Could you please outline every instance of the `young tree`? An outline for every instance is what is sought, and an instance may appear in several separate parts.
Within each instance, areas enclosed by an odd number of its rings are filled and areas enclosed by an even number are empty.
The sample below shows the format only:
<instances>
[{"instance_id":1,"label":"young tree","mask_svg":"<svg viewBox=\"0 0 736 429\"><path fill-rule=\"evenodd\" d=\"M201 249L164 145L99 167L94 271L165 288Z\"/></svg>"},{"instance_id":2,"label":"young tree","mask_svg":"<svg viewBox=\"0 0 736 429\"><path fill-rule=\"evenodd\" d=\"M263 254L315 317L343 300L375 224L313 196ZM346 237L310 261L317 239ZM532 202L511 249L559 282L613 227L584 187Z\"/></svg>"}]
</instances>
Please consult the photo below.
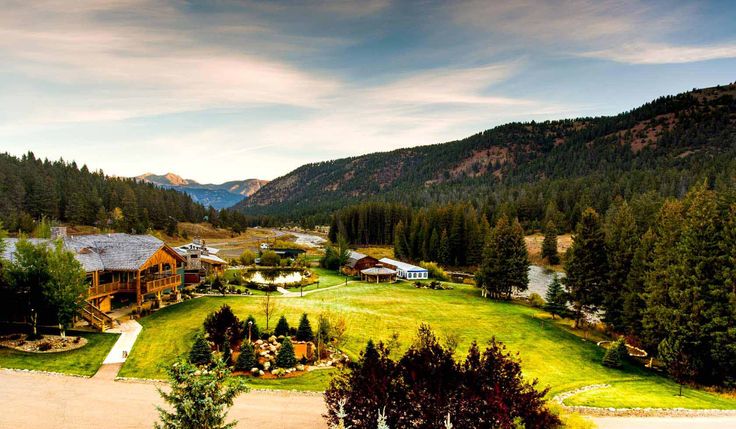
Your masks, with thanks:
<instances>
[{"instance_id":1,"label":"young tree","mask_svg":"<svg viewBox=\"0 0 736 429\"><path fill-rule=\"evenodd\" d=\"M27 240L20 239L16 244L15 258L5 269L11 287L18 300L17 304L25 311L30 322L33 337L38 337L37 325L39 312L46 305L46 299L44 295L44 289L50 278L48 264L48 246L42 243L37 245Z\"/></svg>"},{"instance_id":2,"label":"young tree","mask_svg":"<svg viewBox=\"0 0 736 429\"><path fill-rule=\"evenodd\" d=\"M279 266L280 260L280 256L272 250L268 250L263 252L261 256L260 261L261 265L274 267Z\"/></svg>"},{"instance_id":3,"label":"young tree","mask_svg":"<svg viewBox=\"0 0 736 429\"><path fill-rule=\"evenodd\" d=\"M255 253L249 250L245 250L240 256L239 259L239 263L242 265L246 266L250 266L254 264L255 263L256 255Z\"/></svg>"},{"instance_id":4,"label":"young tree","mask_svg":"<svg viewBox=\"0 0 736 429\"><path fill-rule=\"evenodd\" d=\"M312 341L314 338L314 336L312 328L306 313L303 313L302 317L301 317L297 332L296 339L299 341Z\"/></svg>"},{"instance_id":5,"label":"young tree","mask_svg":"<svg viewBox=\"0 0 736 429\"><path fill-rule=\"evenodd\" d=\"M517 219L512 224L507 217L503 216L498 220L490 236L490 240L486 246L483 261L476 275L476 284L483 289L483 296L510 299L513 291L525 291L528 286L528 270L529 266L528 255L524 239L523 230Z\"/></svg>"},{"instance_id":6,"label":"young tree","mask_svg":"<svg viewBox=\"0 0 736 429\"><path fill-rule=\"evenodd\" d=\"M202 334L203 333L197 333L195 337L193 346L189 354L189 362L194 365L203 366L209 366L212 361L212 351L209 344Z\"/></svg>"},{"instance_id":7,"label":"young tree","mask_svg":"<svg viewBox=\"0 0 736 429\"><path fill-rule=\"evenodd\" d=\"M408 236L405 225L403 221L399 221L399 222L394 229L394 253L397 258L407 258L411 256L411 253L408 241Z\"/></svg>"},{"instance_id":8,"label":"young tree","mask_svg":"<svg viewBox=\"0 0 736 429\"><path fill-rule=\"evenodd\" d=\"M544 232L544 239L542 243L541 254L542 258L547 260L550 265L556 265L560 263L557 247L558 247L557 236L558 232L555 224L550 220L546 225Z\"/></svg>"},{"instance_id":9,"label":"young tree","mask_svg":"<svg viewBox=\"0 0 736 429\"><path fill-rule=\"evenodd\" d=\"M257 362L253 345L249 341L244 341L241 346L240 354L239 354L234 367L238 371L242 371L246 372L257 366Z\"/></svg>"},{"instance_id":10,"label":"young tree","mask_svg":"<svg viewBox=\"0 0 736 429\"><path fill-rule=\"evenodd\" d=\"M276 309L276 300L272 296L272 291L266 291L265 296L261 299L260 303L261 305L261 309L265 317L266 321L266 331L269 331L269 326L270 320L274 313Z\"/></svg>"},{"instance_id":11,"label":"young tree","mask_svg":"<svg viewBox=\"0 0 736 429\"><path fill-rule=\"evenodd\" d=\"M224 297L227 290L227 285L224 283L219 275L215 275L211 285L212 289L219 291L222 295Z\"/></svg>"},{"instance_id":12,"label":"young tree","mask_svg":"<svg viewBox=\"0 0 736 429\"><path fill-rule=\"evenodd\" d=\"M606 351L603 358L602 363L604 366L612 368L621 368L623 364L623 361L628 354L628 352L626 349L625 342L621 337L619 339L611 343L609 347ZM627 355L622 355L622 346L623 348L623 352Z\"/></svg>"},{"instance_id":13,"label":"young tree","mask_svg":"<svg viewBox=\"0 0 736 429\"><path fill-rule=\"evenodd\" d=\"M586 313L599 307L603 300L603 292L608 284L608 264L604 236L599 215L592 208L588 208L583 213L573 238L573 243L567 254L565 261L566 277L564 281L569 294L575 316L575 326L580 327Z\"/></svg>"},{"instance_id":14,"label":"young tree","mask_svg":"<svg viewBox=\"0 0 736 429\"><path fill-rule=\"evenodd\" d=\"M157 429L228 429L236 427L237 421L226 423L228 409L232 406L235 398L240 394L249 390L239 378L229 378L230 372L222 362L218 362L215 367L209 370L203 370L184 361L180 361L173 364L167 371L169 378L170 391L165 391L159 388L159 394L173 411L169 411L161 407L157 407L161 421L154 424Z\"/></svg>"},{"instance_id":15,"label":"young tree","mask_svg":"<svg viewBox=\"0 0 736 429\"><path fill-rule=\"evenodd\" d=\"M74 254L64 249L62 243L58 242L48 254L49 281L43 287L43 293L51 307L55 309L61 335L65 337L67 327L71 325L75 317L84 305L88 290L85 280L86 274L80 263L75 259Z\"/></svg>"},{"instance_id":16,"label":"young tree","mask_svg":"<svg viewBox=\"0 0 736 429\"><path fill-rule=\"evenodd\" d=\"M552 281L548 287L545 298L546 302L544 306L545 310L552 314L554 319L555 315L562 317L568 313L567 304L568 300L567 295L557 275L555 274Z\"/></svg>"},{"instance_id":17,"label":"young tree","mask_svg":"<svg viewBox=\"0 0 736 429\"><path fill-rule=\"evenodd\" d=\"M274 331L274 335L279 336L288 336L289 334L289 329L290 329L287 321L284 315L282 315L279 320Z\"/></svg>"},{"instance_id":18,"label":"young tree","mask_svg":"<svg viewBox=\"0 0 736 429\"><path fill-rule=\"evenodd\" d=\"M297 361L294 350L293 345L289 337L285 337L277 354L275 363L277 367L286 369L294 367L297 363Z\"/></svg>"}]
</instances>

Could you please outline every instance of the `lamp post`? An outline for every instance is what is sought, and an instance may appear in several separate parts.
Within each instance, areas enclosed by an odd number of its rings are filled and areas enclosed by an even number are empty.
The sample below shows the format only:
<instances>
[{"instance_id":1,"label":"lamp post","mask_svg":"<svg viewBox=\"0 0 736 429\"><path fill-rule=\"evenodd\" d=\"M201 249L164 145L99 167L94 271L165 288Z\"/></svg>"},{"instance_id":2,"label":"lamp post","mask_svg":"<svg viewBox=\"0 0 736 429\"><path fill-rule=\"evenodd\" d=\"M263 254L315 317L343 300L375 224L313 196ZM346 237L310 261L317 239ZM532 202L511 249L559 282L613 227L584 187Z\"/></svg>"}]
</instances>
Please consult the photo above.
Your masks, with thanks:
<instances>
[{"instance_id":1,"label":"lamp post","mask_svg":"<svg viewBox=\"0 0 736 429\"><path fill-rule=\"evenodd\" d=\"M252 343L251 336L251 331L253 323L253 321L248 321L248 337L249 343Z\"/></svg>"}]
</instances>

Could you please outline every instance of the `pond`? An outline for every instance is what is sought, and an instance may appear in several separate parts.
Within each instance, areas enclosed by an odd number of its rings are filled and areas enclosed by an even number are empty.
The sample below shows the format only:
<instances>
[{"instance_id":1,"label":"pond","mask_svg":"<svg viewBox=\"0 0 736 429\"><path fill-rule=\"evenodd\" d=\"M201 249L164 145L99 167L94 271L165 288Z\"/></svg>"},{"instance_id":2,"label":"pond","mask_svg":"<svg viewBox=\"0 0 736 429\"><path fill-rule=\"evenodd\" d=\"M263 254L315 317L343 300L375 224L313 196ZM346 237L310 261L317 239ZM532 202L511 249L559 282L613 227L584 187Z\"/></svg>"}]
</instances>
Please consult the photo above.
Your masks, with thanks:
<instances>
[{"instance_id":1,"label":"pond","mask_svg":"<svg viewBox=\"0 0 736 429\"><path fill-rule=\"evenodd\" d=\"M254 270L252 271L246 271L242 274L244 280L260 284L280 285L300 283L304 278L302 270Z\"/></svg>"}]
</instances>

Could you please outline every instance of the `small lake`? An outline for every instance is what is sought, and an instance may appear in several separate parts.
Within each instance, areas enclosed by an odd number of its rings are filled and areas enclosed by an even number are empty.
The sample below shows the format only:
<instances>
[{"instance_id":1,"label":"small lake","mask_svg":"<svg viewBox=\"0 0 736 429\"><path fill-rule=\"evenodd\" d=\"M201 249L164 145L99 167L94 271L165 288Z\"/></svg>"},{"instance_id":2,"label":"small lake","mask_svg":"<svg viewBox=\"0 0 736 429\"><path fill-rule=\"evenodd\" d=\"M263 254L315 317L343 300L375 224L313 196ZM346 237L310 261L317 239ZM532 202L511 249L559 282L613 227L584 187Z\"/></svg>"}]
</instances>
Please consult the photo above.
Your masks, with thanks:
<instances>
[{"instance_id":1,"label":"small lake","mask_svg":"<svg viewBox=\"0 0 736 429\"><path fill-rule=\"evenodd\" d=\"M250 271L243 272L243 278L247 281L251 281L260 284L271 284L276 285L291 284L301 282L304 277L302 271L267 271L256 270Z\"/></svg>"},{"instance_id":2,"label":"small lake","mask_svg":"<svg viewBox=\"0 0 736 429\"><path fill-rule=\"evenodd\" d=\"M520 294L522 296L528 296L534 293L538 293L543 299L546 295L547 289L550 283L552 282L555 272L536 265L530 265L528 273L528 277L529 281L528 285L528 289ZM556 273L561 280L565 274L563 273Z\"/></svg>"}]
</instances>

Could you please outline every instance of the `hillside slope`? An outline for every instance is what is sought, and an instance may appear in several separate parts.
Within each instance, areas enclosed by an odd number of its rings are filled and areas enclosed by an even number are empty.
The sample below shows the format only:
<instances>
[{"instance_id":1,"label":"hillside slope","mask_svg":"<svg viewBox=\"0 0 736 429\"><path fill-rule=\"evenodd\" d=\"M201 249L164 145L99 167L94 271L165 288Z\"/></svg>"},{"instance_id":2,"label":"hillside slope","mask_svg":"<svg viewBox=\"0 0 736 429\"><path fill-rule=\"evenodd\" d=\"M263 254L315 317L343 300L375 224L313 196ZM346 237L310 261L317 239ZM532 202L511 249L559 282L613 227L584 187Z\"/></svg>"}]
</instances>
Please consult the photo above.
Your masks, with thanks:
<instances>
[{"instance_id":1,"label":"hillside slope","mask_svg":"<svg viewBox=\"0 0 736 429\"><path fill-rule=\"evenodd\" d=\"M245 213L255 215L274 215L294 219L310 216L321 221L332 211L346 204L367 200L396 201L418 206L450 201L469 200L491 208L503 204L510 205L520 218L537 219L551 197L563 212L585 204L604 210L614 195L629 196L653 190L663 196L679 196L694 182L707 178L713 181L734 171L736 143L736 83L660 98L631 111L609 117L583 118L554 121L506 124L454 142L408 148L305 165L271 182L235 207Z\"/></svg>"},{"instance_id":2,"label":"hillside slope","mask_svg":"<svg viewBox=\"0 0 736 429\"><path fill-rule=\"evenodd\" d=\"M140 181L157 185L161 187L178 190L191 196L193 200L205 206L211 206L218 209L231 207L245 198L251 196L269 181L257 179L250 179L234 181L230 181L220 184L202 184L190 179L185 179L180 176L173 173L169 173L162 175L158 175L151 173L146 173L135 178Z\"/></svg>"}]
</instances>

